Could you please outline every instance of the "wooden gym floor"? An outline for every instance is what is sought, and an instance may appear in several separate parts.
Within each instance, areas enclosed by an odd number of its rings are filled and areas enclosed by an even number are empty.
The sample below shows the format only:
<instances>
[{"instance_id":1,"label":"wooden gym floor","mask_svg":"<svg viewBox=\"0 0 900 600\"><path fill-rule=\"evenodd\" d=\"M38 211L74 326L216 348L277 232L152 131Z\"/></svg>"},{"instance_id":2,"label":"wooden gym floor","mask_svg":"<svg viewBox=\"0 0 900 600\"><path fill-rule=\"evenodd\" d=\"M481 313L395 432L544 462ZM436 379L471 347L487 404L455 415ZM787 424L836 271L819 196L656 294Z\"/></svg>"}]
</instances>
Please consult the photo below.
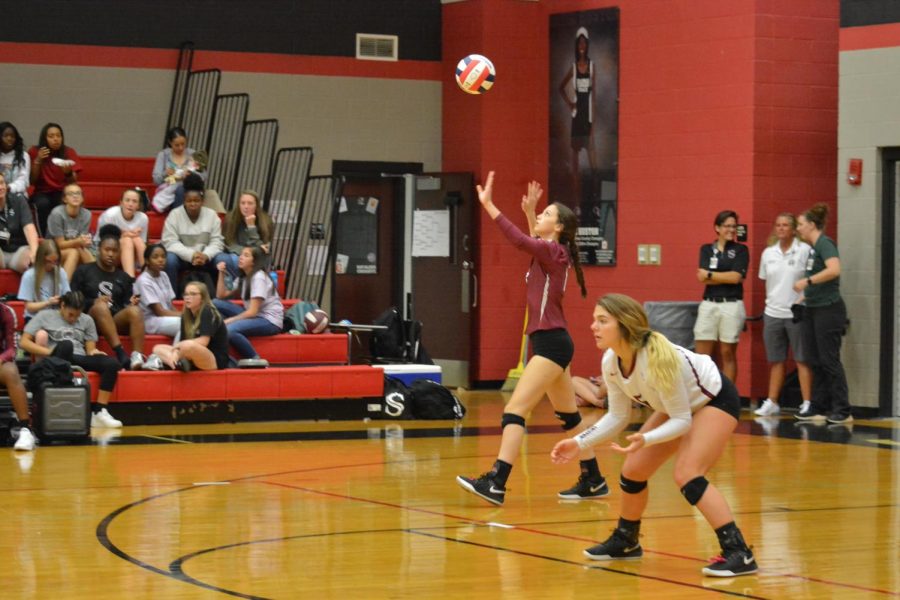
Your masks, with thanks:
<instances>
[{"instance_id":1,"label":"wooden gym floor","mask_svg":"<svg viewBox=\"0 0 900 600\"><path fill-rule=\"evenodd\" d=\"M4 598L468 598L710 598L729 596L752 598L887 598L900 596L900 425L897 421L858 421L851 427L798 425L788 416L758 423L746 417L710 478L726 494L762 569L757 575L731 579L704 578L699 570L718 549L713 531L681 497L667 465L650 482L651 498L643 527L643 560L594 563L581 558L582 549L605 538L616 521L620 492L615 484L608 499L571 503L559 501L555 493L576 480L575 466L553 467L547 453L562 433L546 404L534 413L525 447L511 477L506 505L499 509L463 492L453 480L457 474L476 475L488 469L496 454L503 397L499 392L462 393L470 414L461 422L382 422L276 423L239 425L126 427L120 437L96 438L92 445L41 447L30 456L0 451L0 586ZM617 482L621 458L601 450L600 465L612 483Z\"/></svg>"}]
</instances>

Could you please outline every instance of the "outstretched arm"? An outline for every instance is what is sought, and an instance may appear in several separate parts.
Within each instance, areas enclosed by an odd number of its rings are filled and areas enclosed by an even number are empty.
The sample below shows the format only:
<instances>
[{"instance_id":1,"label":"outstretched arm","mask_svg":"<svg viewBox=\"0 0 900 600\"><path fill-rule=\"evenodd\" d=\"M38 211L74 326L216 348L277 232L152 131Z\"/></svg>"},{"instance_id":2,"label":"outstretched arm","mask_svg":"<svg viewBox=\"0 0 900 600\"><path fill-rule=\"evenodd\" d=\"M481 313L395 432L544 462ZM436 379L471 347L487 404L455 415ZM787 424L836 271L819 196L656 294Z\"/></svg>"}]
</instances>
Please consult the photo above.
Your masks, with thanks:
<instances>
[{"instance_id":1,"label":"outstretched arm","mask_svg":"<svg viewBox=\"0 0 900 600\"><path fill-rule=\"evenodd\" d=\"M494 204L492 199L494 172L490 171L484 186L479 183L476 187L479 200L482 206L491 218L492 219L496 219L501 213Z\"/></svg>"},{"instance_id":2,"label":"outstretched arm","mask_svg":"<svg viewBox=\"0 0 900 600\"><path fill-rule=\"evenodd\" d=\"M537 181L532 181L528 183L527 194L522 196L522 209L526 216L528 222L530 236L535 237L536 211L537 202L542 198L543 191L540 185Z\"/></svg>"}]
</instances>

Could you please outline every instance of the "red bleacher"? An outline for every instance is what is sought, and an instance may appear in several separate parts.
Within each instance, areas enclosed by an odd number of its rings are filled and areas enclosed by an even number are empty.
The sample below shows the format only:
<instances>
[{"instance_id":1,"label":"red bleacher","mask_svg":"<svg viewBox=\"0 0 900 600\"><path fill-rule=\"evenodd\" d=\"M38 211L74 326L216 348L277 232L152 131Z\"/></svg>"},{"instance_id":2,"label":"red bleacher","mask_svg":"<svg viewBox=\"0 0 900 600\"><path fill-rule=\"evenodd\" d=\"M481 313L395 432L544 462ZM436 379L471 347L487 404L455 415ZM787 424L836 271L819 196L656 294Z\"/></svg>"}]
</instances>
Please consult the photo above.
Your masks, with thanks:
<instances>
[{"instance_id":1,"label":"red bleacher","mask_svg":"<svg viewBox=\"0 0 900 600\"><path fill-rule=\"evenodd\" d=\"M250 338L259 355L275 366L262 370L232 369L208 372L197 371L121 372L110 402L132 405L143 403L157 404L167 402L196 406L190 403L274 400L310 400L367 399L383 395L383 371L364 365L349 365L348 334L296 335L286 334ZM117 205L124 189L137 186L146 190L151 197L156 185L151 181L154 159L131 158L82 157L82 170L78 179L85 196L85 207L92 211L94 227L100 213L108 207ZM18 294L20 276L12 270L0 269L0 294ZM161 236L165 216L150 211L148 238L156 240ZM145 340L144 352L148 354L156 343L170 343L171 339L164 336L148 335ZM19 329L23 326L24 302L12 301L8 303L17 313ZM99 374L89 373L95 399L99 383ZM285 273L278 271L279 293L284 297ZM122 345L130 352L131 343L127 336L121 336ZM98 348L111 353L106 340L100 340ZM286 308L294 304L297 299L283 299ZM129 418L130 425L139 423Z\"/></svg>"}]
</instances>

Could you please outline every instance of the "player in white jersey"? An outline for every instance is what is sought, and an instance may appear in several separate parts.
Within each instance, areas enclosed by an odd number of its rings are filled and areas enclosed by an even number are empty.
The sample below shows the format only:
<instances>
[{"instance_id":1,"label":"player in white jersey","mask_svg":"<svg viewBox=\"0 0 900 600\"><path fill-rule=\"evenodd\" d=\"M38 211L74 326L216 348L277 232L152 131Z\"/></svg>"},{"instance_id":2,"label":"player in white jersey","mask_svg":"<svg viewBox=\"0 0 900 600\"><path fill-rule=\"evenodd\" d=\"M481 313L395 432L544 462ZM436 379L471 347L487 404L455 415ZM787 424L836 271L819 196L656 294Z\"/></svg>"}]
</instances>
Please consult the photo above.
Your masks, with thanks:
<instances>
[{"instance_id":1,"label":"player in white jersey","mask_svg":"<svg viewBox=\"0 0 900 600\"><path fill-rule=\"evenodd\" d=\"M594 425L576 436L559 442L550 454L555 463L566 463L587 448L613 438L628 425L632 401L643 404L655 410L638 432L627 436L628 445L623 447L614 442L609 447L626 456L619 478L623 493L618 526L607 541L584 551L587 557L594 560L632 559L642 556L643 551L638 540L640 520L648 501L647 481L672 455L676 455L673 476L686 500L698 508L716 532L723 553L702 570L707 576L732 577L757 572L757 566L752 552L745 542L724 496L704 477L721 455L738 421L740 400L733 383L720 373L710 357L694 353L671 343L661 334L650 329L646 313L638 302L622 294L609 294L598 300L591 328L598 347L603 350L602 373L608 389L609 412Z\"/></svg>"}]
</instances>

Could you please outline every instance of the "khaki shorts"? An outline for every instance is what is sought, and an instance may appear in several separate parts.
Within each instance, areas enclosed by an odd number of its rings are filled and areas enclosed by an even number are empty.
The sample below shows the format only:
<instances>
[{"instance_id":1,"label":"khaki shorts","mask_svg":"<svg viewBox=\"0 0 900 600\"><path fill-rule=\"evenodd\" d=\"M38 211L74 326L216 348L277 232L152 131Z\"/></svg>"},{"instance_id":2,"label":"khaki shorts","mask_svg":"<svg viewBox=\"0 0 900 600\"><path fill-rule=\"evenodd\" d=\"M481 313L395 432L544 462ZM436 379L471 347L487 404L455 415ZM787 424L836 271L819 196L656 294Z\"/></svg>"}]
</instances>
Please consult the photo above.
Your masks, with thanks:
<instances>
[{"instance_id":1,"label":"khaki shorts","mask_svg":"<svg viewBox=\"0 0 900 600\"><path fill-rule=\"evenodd\" d=\"M705 300L700 303L694 329L694 339L701 341L719 341L736 345L742 332L746 315L743 300L719 303Z\"/></svg>"},{"instance_id":2,"label":"khaki shorts","mask_svg":"<svg viewBox=\"0 0 900 600\"><path fill-rule=\"evenodd\" d=\"M29 246L25 245L20 247L14 252L0 251L0 268L13 269L22 274L29 266L29 262L26 258L30 251ZM20 268L14 268L18 265ZM24 268L21 267L24 263Z\"/></svg>"}]
</instances>

